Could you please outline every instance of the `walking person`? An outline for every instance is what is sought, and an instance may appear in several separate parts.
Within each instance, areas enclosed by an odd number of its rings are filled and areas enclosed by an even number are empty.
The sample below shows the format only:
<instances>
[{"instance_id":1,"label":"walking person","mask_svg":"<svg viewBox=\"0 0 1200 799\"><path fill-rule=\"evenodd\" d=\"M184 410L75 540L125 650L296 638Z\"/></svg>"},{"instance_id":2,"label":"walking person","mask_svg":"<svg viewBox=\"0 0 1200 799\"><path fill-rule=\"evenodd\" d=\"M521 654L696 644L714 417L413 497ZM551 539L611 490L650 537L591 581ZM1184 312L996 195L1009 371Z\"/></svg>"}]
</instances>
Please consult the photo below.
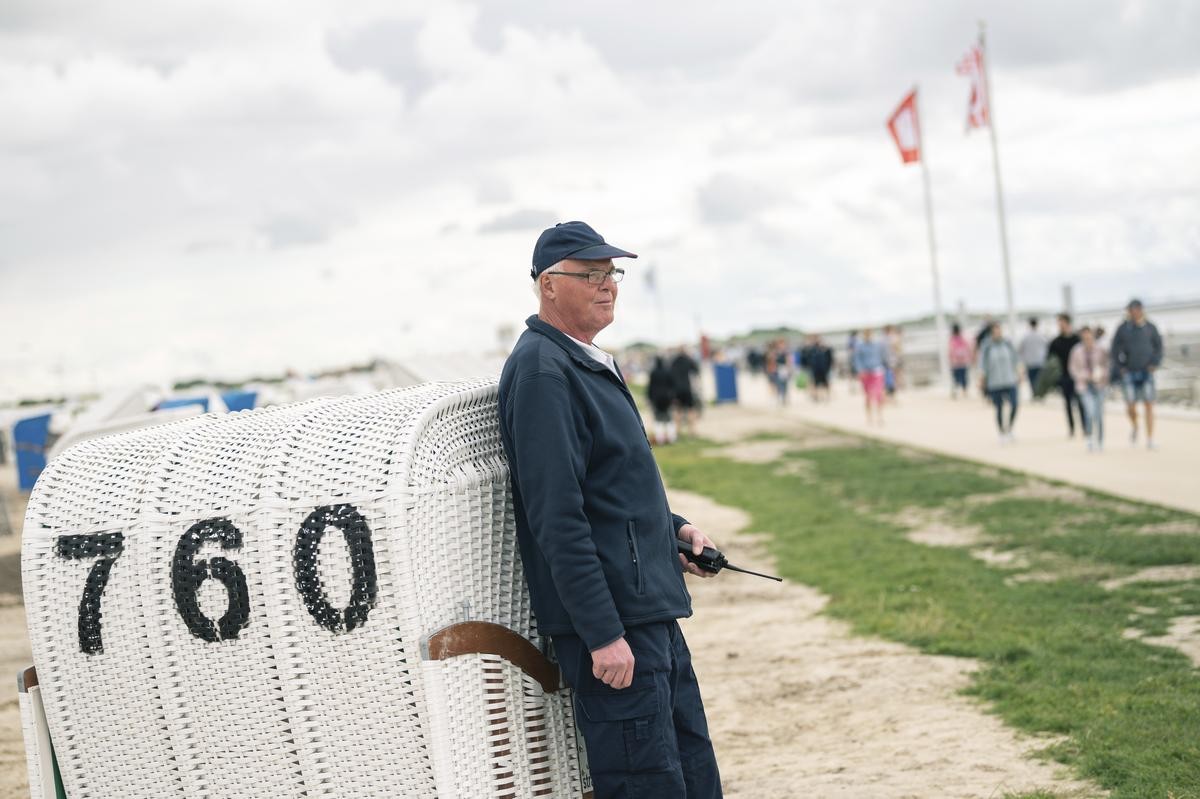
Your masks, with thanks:
<instances>
[{"instance_id":1,"label":"walking person","mask_svg":"<svg viewBox=\"0 0 1200 799\"><path fill-rule=\"evenodd\" d=\"M567 222L545 230L534 247L532 272L540 302L502 370L498 396L500 431L511 474L516 530L526 579L539 630L549 636L564 679L575 691L575 719L585 742L596 799L638 796L717 799L723 793L690 653L677 620L693 613L683 574L706 575L677 552L677 539L691 545L694 554L713 544L707 536L671 509L634 400L612 355L596 346L593 338L613 321L622 270L611 259L637 256L607 244L595 230L581 222Z\"/></svg>"},{"instance_id":2,"label":"walking person","mask_svg":"<svg viewBox=\"0 0 1200 799\"><path fill-rule=\"evenodd\" d=\"M977 355L980 352L984 343L988 340L991 334L992 327L995 323L994 317L990 314L985 314L980 328L977 332L975 338L975 351Z\"/></svg>"},{"instance_id":3,"label":"walking person","mask_svg":"<svg viewBox=\"0 0 1200 799\"><path fill-rule=\"evenodd\" d=\"M1079 330L1080 342L1072 350L1069 357L1069 371L1085 409L1083 425L1089 451L1099 452L1103 450L1104 430L1104 400L1110 377L1109 352L1098 343L1094 330L1086 326Z\"/></svg>"},{"instance_id":4,"label":"walking person","mask_svg":"<svg viewBox=\"0 0 1200 799\"><path fill-rule=\"evenodd\" d=\"M812 388L812 398L814 402L829 401L830 397L829 377L834 367L834 352L823 340L820 335L813 335L811 343L806 352L806 361L810 372Z\"/></svg>"},{"instance_id":5,"label":"walking person","mask_svg":"<svg viewBox=\"0 0 1200 799\"><path fill-rule=\"evenodd\" d=\"M647 395L652 407L654 419L654 442L661 445L674 443L677 438L677 427L673 414L676 397L675 381L665 360L661 355L656 355L648 378Z\"/></svg>"},{"instance_id":6,"label":"walking person","mask_svg":"<svg viewBox=\"0 0 1200 799\"><path fill-rule=\"evenodd\" d=\"M699 401L693 386L693 376L699 374L699 367L695 360L689 355L685 347L679 347L669 366L670 371L674 381L676 402L678 429L690 435L695 435L695 421L699 406Z\"/></svg>"},{"instance_id":7,"label":"walking person","mask_svg":"<svg viewBox=\"0 0 1200 799\"><path fill-rule=\"evenodd\" d=\"M1000 323L993 322L992 329L979 354L979 362L982 373L982 387L994 405L1001 444L1014 442L1013 427L1018 407L1018 388L1021 364L1017 351L1005 337ZM1006 423L1004 416L1005 402L1010 406Z\"/></svg>"},{"instance_id":8,"label":"walking person","mask_svg":"<svg viewBox=\"0 0 1200 799\"><path fill-rule=\"evenodd\" d=\"M969 341L962 334L961 324L953 323L948 346L948 357L953 379L952 389L952 398L956 399L959 393L965 398L968 392L968 381L969 368L974 359L974 352Z\"/></svg>"},{"instance_id":9,"label":"walking person","mask_svg":"<svg viewBox=\"0 0 1200 799\"><path fill-rule=\"evenodd\" d=\"M1155 372L1161 364L1163 355L1163 343L1157 327L1147 319L1141 302L1135 298L1127 305L1128 317L1118 328L1113 337L1111 357L1120 372L1122 389L1129 418L1132 424L1131 443L1136 445L1138 434L1137 402L1142 402L1144 407L1147 448L1156 449L1153 437L1154 425L1154 415L1153 408L1156 397Z\"/></svg>"},{"instance_id":10,"label":"walking person","mask_svg":"<svg viewBox=\"0 0 1200 799\"><path fill-rule=\"evenodd\" d=\"M978 359L982 351L983 345L989 340L995 320L991 314L985 314L980 328L975 337L975 346L974 348L975 358ZM986 404L990 402L990 398L986 391L981 391L981 399Z\"/></svg>"},{"instance_id":11,"label":"walking person","mask_svg":"<svg viewBox=\"0 0 1200 799\"><path fill-rule=\"evenodd\" d=\"M1068 437L1075 436L1075 423L1073 412L1077 409L1081 428L1085 425L1085 411L1075 386L1075 382L1069 372L1069 354L1081 339L1073 330L1071 315L1061 312L1057 317L1059 335L1051 341L1048 347L1048 357L1053 357L1057 360L1060 373L1058 384L1064 400L1068 425Z\"/></svg>"},{"instance_id":12,"label":"walking person","mask_svg":"<svg viewBox=\"0 0 1200 799\"><path fill-rule=\"evenodd\" d=\"M789 382L792 376L791 355L785 341L781 338L772 342L768 348L765 365L768 377L774 388L779 405L782 407L788 405Z\"/></svg>"},{"instance_id":13,"label":"walking person","mask_svg":"<svg viewBox=\"0 0 1200 799\"><path fill-rule=\"evenodd\" d=\"M763 367L765 376L772 392L778 400L779 390L776 372L778 363L776 358L775 341L771 340L767 344L764 354Z\"/></svg>"},{"instance_id":14,"label":"walking person","mask_svg":"<svg viewBox=\"0 0 1200 799\"><path fill-rule=\"evenodd\" d=\"M1031 391L1031 397L1037 399L1038 381L1048 353L1048 341L1038 330L1038 320L1035 316L1028 320L1029 329L1019 343L1019 353L1026 372Z\"/></svg>"},{"instance_id":15,"label":"walking person","mask_svg":"<svg viewBox=\"0 0 1200 799\"><path fill-rule=\"evenodd\" d=\"M809 394L810 400L816 403L816 389L811 362L815 336L810 334L805 339L804 344L795 351L795 363L797 367L797 374L802 377L796 382L799 388L801 381Z\"/></svg>"},{"instance_id":16,"label":"walking person","mask_svg":"<svg viewBox=\"0 0 1200 799\"><path fill-rule=\"evenodd\" d=\"M847 354L847 361L849 373L849 393L854 394L859 381L859 377L854 360L854 354L859 342L859 335L858 331L851 331L848 335L846 346Z\"/></svg>"},{"instance_id":17,"label":"walking person","mask_svg":"<svg viewBox=\"0 0 1200 799\"><path fill-rule=\"evenodd\" d=\"M883 342L874 340L872 329L864 329L853 351L852 362L854 371L858 374L865 396L865 406L868 425L875 423L882 426L883 422L882 411L885 387L885 374L887 355L886 346Z\"/></svg>"},{"instance_id":18,"label":"walking person","mask_svg":"<svg viewBox=\"0 0 1200 799\"><path fill-rule=\"evenodd\" d=\"M885 327L884 343L886 355L885 370L885 387L887 395L890 399L894 399L897 389L903 386L903 369L904 363L902 334L899 327L895 325L889 325Z\"/></svg>"}]
</instances>

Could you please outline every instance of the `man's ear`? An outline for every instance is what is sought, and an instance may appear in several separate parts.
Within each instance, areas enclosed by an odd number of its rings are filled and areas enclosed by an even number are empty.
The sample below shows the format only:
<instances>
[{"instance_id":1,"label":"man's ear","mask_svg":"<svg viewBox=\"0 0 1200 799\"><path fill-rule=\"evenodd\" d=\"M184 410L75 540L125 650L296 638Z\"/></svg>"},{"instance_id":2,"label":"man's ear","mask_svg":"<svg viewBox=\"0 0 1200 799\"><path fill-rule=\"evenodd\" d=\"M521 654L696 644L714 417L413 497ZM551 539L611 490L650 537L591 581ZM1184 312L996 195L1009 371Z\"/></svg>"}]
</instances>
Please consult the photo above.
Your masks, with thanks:
<instances>
[{"instance_id":1,"label":"man's ear","mask_svg":"<svg viewBox=\"0 0 1200 799\"><path fill-rule=\"evenodd\" d=\"M540 295L554 300L555 294L554 285L549 275L543 275L538 276Z\"/></svg>"}]
</instances>

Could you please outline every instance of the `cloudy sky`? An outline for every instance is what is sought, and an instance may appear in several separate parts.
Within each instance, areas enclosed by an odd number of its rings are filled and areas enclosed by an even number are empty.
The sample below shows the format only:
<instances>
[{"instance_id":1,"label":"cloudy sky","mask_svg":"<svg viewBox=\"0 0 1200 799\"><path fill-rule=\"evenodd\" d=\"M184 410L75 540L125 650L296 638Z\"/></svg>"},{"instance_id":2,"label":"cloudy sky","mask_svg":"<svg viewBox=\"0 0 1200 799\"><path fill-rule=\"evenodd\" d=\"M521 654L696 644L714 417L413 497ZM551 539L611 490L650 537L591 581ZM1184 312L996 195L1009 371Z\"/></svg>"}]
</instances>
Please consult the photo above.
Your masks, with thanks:
<instances>
[{"instance_id":1,"label":"cloudy sky","mask_svg":"<svg viewBox=\"0 0 1200 799\"><path fill-rule=\"evenodd\" d=\"M617 321L598 341L609 347L639 339L680 340L774 324L820 327L921 314L932 305L919 169L901 165L883 123L910 86L919 84L946 304L1000 309L1003 295L990 144L985 130L964 134L967 84L953 69L986 18L1017 305L1053 308L1068 281L1080 306L1117 304L1134 292L1150 300L1200 296L1200 4L1190 0L1014 0L998 3L916 0L681 2L353 2L231 0L69 3L64 0L2 0L0 17L0 396L202 374L231 377L413 353L494 349L499 325L518 325L533 308L527 274L532 243L543 227L563 219L587 219L611 241L643 255L630 266ZM656 270L659 298L643 277Z\"/></svg>"}]
</instances>

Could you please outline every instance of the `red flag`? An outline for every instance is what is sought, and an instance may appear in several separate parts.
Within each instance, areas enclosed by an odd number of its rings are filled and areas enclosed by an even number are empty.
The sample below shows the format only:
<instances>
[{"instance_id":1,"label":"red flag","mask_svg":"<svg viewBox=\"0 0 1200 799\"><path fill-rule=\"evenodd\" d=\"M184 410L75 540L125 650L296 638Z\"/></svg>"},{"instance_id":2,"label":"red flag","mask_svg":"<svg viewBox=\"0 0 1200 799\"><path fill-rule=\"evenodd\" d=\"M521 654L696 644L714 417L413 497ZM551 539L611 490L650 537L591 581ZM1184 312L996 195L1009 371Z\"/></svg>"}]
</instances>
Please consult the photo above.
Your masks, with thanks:
<instances>
[{"instance_id":1,"label":"red flag","mask_svg":"<svg viewBox=\"0 0 1200 799\"><path fill-rule=\"evenodd\" d=\"M983 127L989 124L988 101L984 76L984 57L982 49L979 45L973 45L956 66L956 73L968 77L971 82L971 87L966 125L967 129Z\"/></svg>"},{"instance_id":2,"label":"red flag","mask_svg":"<svg viewBox=\"0 0 1200 799\"><path fill-rule=\"evenodd\" d=\"M902 162L906 164L920 161L920 133L916 102L916 89L914 88L902 101L888 120L887 127L900 153Z\"/></svg>"}]
</instances>

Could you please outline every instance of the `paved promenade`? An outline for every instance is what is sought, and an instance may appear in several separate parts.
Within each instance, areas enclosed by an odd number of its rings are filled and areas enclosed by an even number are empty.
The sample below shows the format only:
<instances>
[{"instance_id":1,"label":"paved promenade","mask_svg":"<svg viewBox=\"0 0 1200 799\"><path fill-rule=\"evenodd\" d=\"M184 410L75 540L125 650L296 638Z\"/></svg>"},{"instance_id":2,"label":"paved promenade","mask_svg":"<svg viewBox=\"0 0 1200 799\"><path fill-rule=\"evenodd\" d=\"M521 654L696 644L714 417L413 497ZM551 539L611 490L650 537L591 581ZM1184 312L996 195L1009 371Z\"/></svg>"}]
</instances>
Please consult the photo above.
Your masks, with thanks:
<instances>
[{"instance_id":1,"label":"paved promenade","mask_svg":"<svg viewBox=\"0 0 1200 799\"><path fill-rule=\"evenodd\" d=\"M1156 420L1156 451L1148 451L1141 440L1136 448L1129 443L1130 426L1122 402L1109 400L1106 416L1106 448L1101 454L1088 453L1078 431L1075 439L1068 439L1062 399L1056 393L1039 404L1022 399L1015 425L1016 442L1002 445L998 440L993 407L975 395L965 400L952 400L942 391L925 390L901 392L896 402L885 406L883 427L867 426L861 390L851 395L846 381L836 381L831 403L814 405L803 392L790 391L790 405L780 409L763 378L739 374L740 405L765 412L784 413L829 427L1005 467L1137 499L1200 513L1200 414L1160 414Z\"/></svg>"}]
</instances>

